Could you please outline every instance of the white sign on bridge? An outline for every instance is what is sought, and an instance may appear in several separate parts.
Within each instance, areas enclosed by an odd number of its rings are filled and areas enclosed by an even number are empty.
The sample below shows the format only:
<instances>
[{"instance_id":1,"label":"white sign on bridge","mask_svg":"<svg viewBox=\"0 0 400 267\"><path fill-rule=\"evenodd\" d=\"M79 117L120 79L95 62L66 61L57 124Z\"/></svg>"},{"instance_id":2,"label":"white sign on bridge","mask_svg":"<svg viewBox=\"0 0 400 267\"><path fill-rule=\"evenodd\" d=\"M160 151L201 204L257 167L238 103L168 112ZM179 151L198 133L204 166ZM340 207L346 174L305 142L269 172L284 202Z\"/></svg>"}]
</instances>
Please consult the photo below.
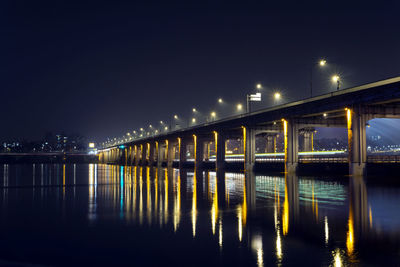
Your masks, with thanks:
<instances>
[{"instance_id":1,"label":"white sign on bridge","mask_svg":"<svg viewBox=\"0 0 400 267\"><path fill-rule=\"evenodd\" d=\"M255 94L251 94L249 97L251 98L248 100L253 101L261 101L261 93L257 93Z\"/></svg>"}]
</instances>

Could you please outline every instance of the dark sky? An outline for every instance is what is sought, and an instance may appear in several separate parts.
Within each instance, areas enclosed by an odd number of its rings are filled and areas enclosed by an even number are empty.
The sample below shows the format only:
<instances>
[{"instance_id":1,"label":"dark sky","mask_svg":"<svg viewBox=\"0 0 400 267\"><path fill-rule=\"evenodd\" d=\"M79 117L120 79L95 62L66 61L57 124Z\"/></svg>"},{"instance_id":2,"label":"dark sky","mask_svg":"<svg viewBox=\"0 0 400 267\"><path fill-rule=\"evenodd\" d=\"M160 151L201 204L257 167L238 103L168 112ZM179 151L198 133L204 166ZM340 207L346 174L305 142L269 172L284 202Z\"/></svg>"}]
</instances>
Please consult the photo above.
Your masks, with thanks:
<instances>
[{"instance_id":1,"label":"dark sky","mask_svg":"<svg viewBox=\"0 0 400 267\"><path fill-rule=\"evenodd\" d=\"M174 114L189 117L193 106L206 114L217 107L216 98L223 97L226 102L225 111L232 109L238 101L244 102L246 93L252 92L255 84L260 81L269 89L280 89L286 102L309 96L309 68L322 57L327 59L329 66L325 70L314 69L314 93L321 94L335 89L330 80L331 74L339 72L343 80L343 88L400 75L400 5L390 1L332 1L304 2L276 1L282 4L271 4L267 1L137 1L86 1L0 1L1 105L0 109L1 123L0 140L15 138L40 139L46 131L80 133L94 140L101 141L150 124L156 125L159 120L170 120ZM263 103L256 108L271 106L270 90L265 90Z\"/></svg>"}]
</instances>

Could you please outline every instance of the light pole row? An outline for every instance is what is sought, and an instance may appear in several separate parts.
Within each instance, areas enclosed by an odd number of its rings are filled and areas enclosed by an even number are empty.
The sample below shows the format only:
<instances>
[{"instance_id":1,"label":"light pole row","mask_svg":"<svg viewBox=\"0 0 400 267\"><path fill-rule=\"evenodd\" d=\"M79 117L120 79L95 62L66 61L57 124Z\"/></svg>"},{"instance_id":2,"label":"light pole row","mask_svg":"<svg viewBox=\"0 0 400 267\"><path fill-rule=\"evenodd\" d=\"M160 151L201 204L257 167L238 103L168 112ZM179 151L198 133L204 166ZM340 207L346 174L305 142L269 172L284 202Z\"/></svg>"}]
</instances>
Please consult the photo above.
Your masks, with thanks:
<instances>
[{"instance_id":1,"label":"light pole row","mask_svg":"<svg viewBox=\"0 0 400 267\"><path fill-rule=\"evenodd\" d=\"M168 127L162 119L160 122L161 127L160 130L156 129L151 125L149 125L150 131L149 133L142 128L141 127L139 132L135 131L129 132L121 138L117 138L109 139L103 143L103 146L112 144L113 145L119 144L129 140L151 136L159 134L163 132L171 131L173 129L172 124L175 123L175 130L177 126L177 121L179 121L179 117L175 114L171 120ZM261 93L259 90L265 89L262 84L258 83L256 86L256 94L246 94L246 112L249 113L251 112L251 102L261 102ZM331 81L336 84L336 89L339 90L341 85L341 80L340 75L336 74L331 77ZM313 74L314 64L310 69L310 97L314 96L313 95ZM187 123L189 128L191 120L192 125L197 124L196 113L198 113L197 108L191 108L194 115L190 121ZM207 117L206 115L206 122L210 122L215 121L217 115L215 111L211 111ZM281 100L282 96L279 91L273 91L273 98L276 103ZM327 67L327 61L324 59L319 60L317 65L321 68ZM243 109L243 106L240 102L236 106L236 111L240 113ZM220 104L224 103L223 98L218 98L217 102Z\"/></svg>"}]
</instances>

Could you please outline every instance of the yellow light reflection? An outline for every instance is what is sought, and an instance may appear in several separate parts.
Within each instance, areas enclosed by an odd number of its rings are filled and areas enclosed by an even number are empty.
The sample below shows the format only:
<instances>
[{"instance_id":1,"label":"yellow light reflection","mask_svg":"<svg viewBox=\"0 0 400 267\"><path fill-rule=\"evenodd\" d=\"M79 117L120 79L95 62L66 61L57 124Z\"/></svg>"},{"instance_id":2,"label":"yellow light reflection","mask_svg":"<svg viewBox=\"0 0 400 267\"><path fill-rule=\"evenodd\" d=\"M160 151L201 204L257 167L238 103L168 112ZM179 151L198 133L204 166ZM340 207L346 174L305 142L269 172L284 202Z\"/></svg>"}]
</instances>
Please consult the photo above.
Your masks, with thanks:
<instances>
[{"instance_id":1,"label":"yellow light reflection","mask_svg":"<svg viewBox=\"0 0 400 267\"><path fill-rule=\"evenodd\" d=\"M289 204L288 197L287 178L285 175L285 196L283 209L282 220L282 229L283 235L287 235L289 227Z\"/></svg>"},{"instance_id":2,"label":"yellow light reflection","mask_svg":"<svg viewBox=\"0 0 400 267\"><path fill-rule=\"evenodd\" d=\"M154 189L155 191L155 214L157 217L158 205L158 168L156 168L155 171Z\"/></svg>"},{"instance_id":3,"label":"yellow light reflection","mask_svg":"<svg viewBox=\"0 0 400 267\"><path fill-rule=\"evenodd\" d=\"M196 233L196 229L197 211L197 183L196 170L194 170L193 183L193 188L192 205L192 229L193 237L195 237Z\"/></svg>"},{"instance_id":4,"label":"yellow light reflection","mask_svg":"<svg viewBox=\"0 0 400 267\"><path fill-rule=\"evenodd\" d=\"M312 210L316 217L317 221L318 221L318 202L314 189L314 182L312 182Z\"/></svg>"},{"instance_id":5,"label":"yellow light reflection","mask_svg":"<svg viewBox=\"0 0 400 267\"><path fill-rule=\"evenodd\" d=\"M217 222L218 214L218 188L216 177L214 177L214 184L215 184L214 188L214 192L212 200L211 215L212 231L213 235L215 234L216 222Z\"/></svg>"},{"instance_id":6,"label":"yellow light reflection","mask_svg":"<svg viewBox=\"0 0 400 267\"><path fill-rule=\"evenodd\" d=\"M165 169L164 189L164 222L167 223L168 221L168 169Z\"/></svg>"},{"instance_id":7,"label":"yellow light reflection","mask_svg":"<svg viewBox=\"0 0 400 267\"><path fill-rule=\"evenodd\" d=\"M242 233L243 235L242 230L243 226L242 219L242 207L243 206L239 205L237 210L238 214L237 216L238 218L238 233L239 241L242 241Z\"/></svg>"},{"instance_id":8,"label":"yellow light reflection","mask_svg":"<svg viewBox=\"0 0 400 267\"><path fill-rule=\"evenodd\" d=\"M347 251L349 255L353 255L352 254L354 250L354 225L353 212L352 205L350 205L349 217L348 222L348 229L346 243Z\"/></svg>"},{"instance_id":9,"label":"yellow light reflection","mask_svg":"<svg viewBox=\"0 0 400 267\"><path fill-rule=\"evenodd\" d=\"M220 218L219 223L219 245L222 249L223 242L223 238L222 225L222 218Z\"/></svg>"},{"instance_id":10,"label":"yellow light reflection","mask_svg":"<svg viewBox=\"0 0 400 267\"><path fill-rule=\"evenodd\" d=\"M178 229L180 221L180 217L181 199L181 186L180 173L178 172L177 182L175 188L175 193L174 210L174 231L176 232L177 228Z\"/></svg>"},{"instance_id":11,"label":"yellow light reflection","mask_svg":"<svg viewBox=\"0 0 400 267\"><path fill-rule=\"evenodd\" d=\"M150 174L150 167L146 167L146 180L147 198L147 205L146 203L147 209L147 219L149 224L151 224L152 209L151 192Z\"/></svg>"},{"instance_id":12,"label":"yellow light reflection","mask_svg":"<svg viewBox=\"0 0 400 267\"><path fill-rule=\"evenodd\" d=\"M253 251L255 251L257 256L257 266L261 267L264 266L263 257L263 251L262 236L260 235L255 235L257 236L253 236L251 243L251 248L252 246Z\"/></svg>"},{"instance_id":13,"label":"yellow light reflection","mask_svg":"<svg viewBox=\"0 0 400 267\"><path fill-rule=\"evenodd\" d=\"M371 229L372 227L372 210L370 205L369 207L369 225Z\"/></svg>"},{"instance_id":14,"label":"yellow light reflection","mask_svg":"<svg viewBox=\"0 0 400 267\"><path fill-rule=\"evenodd\" d=\"M341 252L338 247L337 249L334 249L336 250L332 252L333 258L333 266L336 267L340 267L344 264L343 263Z\"/></svg>"},{"instance_id":15,"label":"yellow light reflection","mask_svg":"<svg viewBox=\"0 0 400 267\"><path fill-rule=\"evenodd\" d=\"M143 222L143 169L144 168L140 167L139 172L139 223L142 224Z\"/></svg>"},{"instance_id":16,"label":"yellow light reflection","mask_svg":"<svg viewBox=\"0 0 400 267\"><path fill-rule=\"evenodd\" d=\"M276 244L276 256L279 262L280 261L282 260L283 253L282 252L282 244L281 237L279 229L278 230L277 232L276 230L277 235Z\"/></svg>"}]
</instances>

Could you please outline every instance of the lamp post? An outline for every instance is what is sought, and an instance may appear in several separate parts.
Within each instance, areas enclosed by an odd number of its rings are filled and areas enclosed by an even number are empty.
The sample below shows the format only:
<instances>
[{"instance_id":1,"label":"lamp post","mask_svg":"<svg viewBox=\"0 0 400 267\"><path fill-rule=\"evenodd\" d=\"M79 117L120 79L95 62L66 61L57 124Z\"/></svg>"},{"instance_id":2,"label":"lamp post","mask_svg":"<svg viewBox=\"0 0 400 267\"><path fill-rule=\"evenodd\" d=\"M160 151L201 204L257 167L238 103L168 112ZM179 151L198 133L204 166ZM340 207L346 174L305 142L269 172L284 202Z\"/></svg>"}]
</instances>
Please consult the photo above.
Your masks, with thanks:
<instances>
[{"instance_id":1,"label":"lamp post","mask_svg":"<svg viewBox=\"0 0 400 267\"><path fill-rule=\"evenodd\" d=\"M310 69L310 97L314 96L313 95L313 69L315 65L313 64ZM318 65L319 67L323 67L326 66L327 62L325 59L321 59L320 61L319 59Z\"/></svg>"},{"instance_id":2,"label":"lamp post","mask_svg":"<svg viewBox=\"0 0 400 267\"><path fill-rule=\"evenodd\" d=\"M333 75L332 78L332 82L336 83L337 85L337 92L340 88L340 79L339 75L335 74L337 75Z\"/></svg>"}]
</instances>

